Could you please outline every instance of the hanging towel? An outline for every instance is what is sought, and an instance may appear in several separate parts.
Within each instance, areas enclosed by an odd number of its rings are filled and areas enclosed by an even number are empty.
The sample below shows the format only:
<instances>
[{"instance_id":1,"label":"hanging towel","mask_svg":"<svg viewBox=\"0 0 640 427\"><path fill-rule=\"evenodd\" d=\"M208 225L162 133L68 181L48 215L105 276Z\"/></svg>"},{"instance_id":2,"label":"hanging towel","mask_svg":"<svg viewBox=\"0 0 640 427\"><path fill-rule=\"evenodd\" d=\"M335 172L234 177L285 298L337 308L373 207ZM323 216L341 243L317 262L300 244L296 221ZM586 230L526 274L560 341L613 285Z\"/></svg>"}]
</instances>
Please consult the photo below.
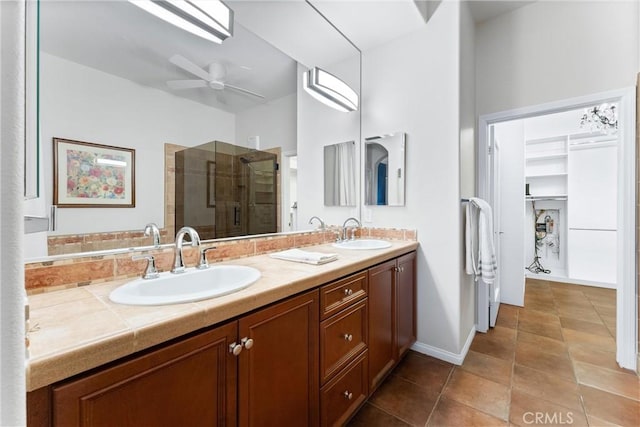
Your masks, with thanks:
<instances>
[{"instance_id":1,"label":"hanging towel","mask_svg":"<svg viewBox=\"0 0 640 427\"><path fill-rule=\"evenodd\" d=\"M337 254L328 254L317 252L306 251L298 249L291 249L271 254L270 257L289 261L299 262L317 265L328 263L337 259Z\"/></svg>"},{"instance_id":2,"label":"hanging towel","mask_svg":"<svg viewBox=\"0 0 640 427\"><path fill-rule=\"evenodd\" d=\"M479 198L470 198L466 208L465 243L465 270L467 274L474 275L475 279L481 278L486 284L492 284L496 278L497 264L495 254L493 227L493 216L491 206L485 201Z\"/></svg>"}]
</instances>

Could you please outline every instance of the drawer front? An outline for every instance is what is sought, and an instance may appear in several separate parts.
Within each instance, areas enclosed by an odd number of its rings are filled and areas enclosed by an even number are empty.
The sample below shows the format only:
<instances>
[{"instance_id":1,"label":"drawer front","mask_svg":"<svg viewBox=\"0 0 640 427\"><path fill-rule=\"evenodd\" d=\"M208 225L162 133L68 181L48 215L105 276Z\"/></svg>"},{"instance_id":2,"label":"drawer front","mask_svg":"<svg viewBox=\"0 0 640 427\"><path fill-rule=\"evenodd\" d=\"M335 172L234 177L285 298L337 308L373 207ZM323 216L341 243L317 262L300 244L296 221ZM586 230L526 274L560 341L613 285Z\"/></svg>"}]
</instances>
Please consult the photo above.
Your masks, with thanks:
<instances>
[{"instance_id":1,"label":"drawer front","mask_svg":"<svg viewBox=\"0 0 640 427\"><path fill-rule=\"evenodd\" d=\"M321 287L320 294L320 308L321 318L325 319L347 307L350 304L367 296L368 290L368 277L365 271L351 276L328 285Z\"/></svg>"},{"instance_id":2,"label":"drawer front","mask_svg":"<svg viewBox=\"0 0 640 427\"><path fill-rule=\"evenodd\" d=\"M320 357L321 375L322 383L326 382L329 378L342 368L367 347L367 299L364 299L343 311L326 320L321 323L320 332L320 343L321 353Z\"/></svg>"},{"instance_id":3,"label":"drawer front","mask_svg":"<svg viewBox=\"0 0 640 427\"><path fill-rule=\"evenodd\" d=\"M367 387L368 381L367 351L365 350L361 355L348 365L346 369L329 382L321 391L321 426L342 426L365 401L368 393Z\"/></svg>"}]
</instances>

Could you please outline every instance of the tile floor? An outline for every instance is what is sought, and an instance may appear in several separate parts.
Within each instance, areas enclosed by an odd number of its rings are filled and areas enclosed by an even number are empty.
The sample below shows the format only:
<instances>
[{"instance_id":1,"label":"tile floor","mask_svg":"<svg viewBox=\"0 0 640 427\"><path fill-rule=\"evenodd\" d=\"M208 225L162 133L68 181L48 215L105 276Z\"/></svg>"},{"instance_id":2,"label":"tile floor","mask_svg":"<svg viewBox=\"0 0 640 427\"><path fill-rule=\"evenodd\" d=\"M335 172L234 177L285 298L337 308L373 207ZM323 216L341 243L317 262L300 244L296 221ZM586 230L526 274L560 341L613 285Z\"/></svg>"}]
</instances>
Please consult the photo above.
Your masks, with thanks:
<instances>
[{"instance_id":1,"label":"tile floor","mask_svg":"<svg viewBox=\"0 0 640 427\"><path fill-rule=\"evenodd\" d=\"M411 351L348 425L353 426L508 426L552 425L573 426L640 426L640 383L637 374L619 368L615 361L615 290L528 279L526 287L524 308L501 304L496 327L486 334L478 333L462 366L457 366Z\"/></svg>"}]
</instances>

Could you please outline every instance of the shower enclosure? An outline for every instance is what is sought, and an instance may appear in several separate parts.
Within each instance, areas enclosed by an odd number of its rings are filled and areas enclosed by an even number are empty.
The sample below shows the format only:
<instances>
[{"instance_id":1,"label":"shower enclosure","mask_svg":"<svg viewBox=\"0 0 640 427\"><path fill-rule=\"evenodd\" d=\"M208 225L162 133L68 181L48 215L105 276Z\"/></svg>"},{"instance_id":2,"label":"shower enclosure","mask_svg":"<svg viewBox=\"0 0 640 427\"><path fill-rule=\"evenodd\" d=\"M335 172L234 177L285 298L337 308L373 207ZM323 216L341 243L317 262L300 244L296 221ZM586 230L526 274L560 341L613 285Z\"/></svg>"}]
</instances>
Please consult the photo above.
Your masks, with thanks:
<instances>
[{"instance_id":1,"label":"shower enclosure","mask_svg":"<svg viewBox=\"0 0 640 427\"><path fill-rule=\"evenodd\" d=\"M177 152L175 156L176 166L175 176L176 192L176 205L175 222L176 230L184 226L190 226L196 229L202 239L222 238L278 232L277 171L278 167L276 154L251 149L217 141L214 141Z\"/></svg>"}]
</instances>

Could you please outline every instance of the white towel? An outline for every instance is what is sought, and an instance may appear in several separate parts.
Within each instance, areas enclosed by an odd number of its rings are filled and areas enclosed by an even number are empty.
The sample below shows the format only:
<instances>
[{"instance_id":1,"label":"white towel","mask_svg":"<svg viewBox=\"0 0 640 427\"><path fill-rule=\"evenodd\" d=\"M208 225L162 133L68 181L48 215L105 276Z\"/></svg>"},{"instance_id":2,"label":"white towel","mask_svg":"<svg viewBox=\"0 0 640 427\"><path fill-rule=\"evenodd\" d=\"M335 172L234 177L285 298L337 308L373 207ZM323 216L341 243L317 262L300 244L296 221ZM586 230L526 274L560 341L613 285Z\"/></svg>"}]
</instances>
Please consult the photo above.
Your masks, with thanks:
<instances>
[{"instance_id":1,"label":"white towel","mask_svg":"<svg viewBox=\"0 0 640 427\"><path fill-rule=\"evenodd\" d=\"M479 198L471 198L466 207L465 244L466 253L465 260L465 270L467 274L473 274L476 280L480 277L486 284L492 284L496 278L497 264L495 254L493 226L493 216L491 206L485 201Z\"/></svg>"},{"instance_id":2,"label":"white towel","mask_svg":"<svg viewBox=\"0 0 640 427\"><path fill-rule=\"evenodd\" d=\"M328 254L317 252L306 251L298 249L291 249L271 254L269 256L273 258L316 265L328 263L337 259L337 254L332 253Z\"/></svg>"}]
</instances>

